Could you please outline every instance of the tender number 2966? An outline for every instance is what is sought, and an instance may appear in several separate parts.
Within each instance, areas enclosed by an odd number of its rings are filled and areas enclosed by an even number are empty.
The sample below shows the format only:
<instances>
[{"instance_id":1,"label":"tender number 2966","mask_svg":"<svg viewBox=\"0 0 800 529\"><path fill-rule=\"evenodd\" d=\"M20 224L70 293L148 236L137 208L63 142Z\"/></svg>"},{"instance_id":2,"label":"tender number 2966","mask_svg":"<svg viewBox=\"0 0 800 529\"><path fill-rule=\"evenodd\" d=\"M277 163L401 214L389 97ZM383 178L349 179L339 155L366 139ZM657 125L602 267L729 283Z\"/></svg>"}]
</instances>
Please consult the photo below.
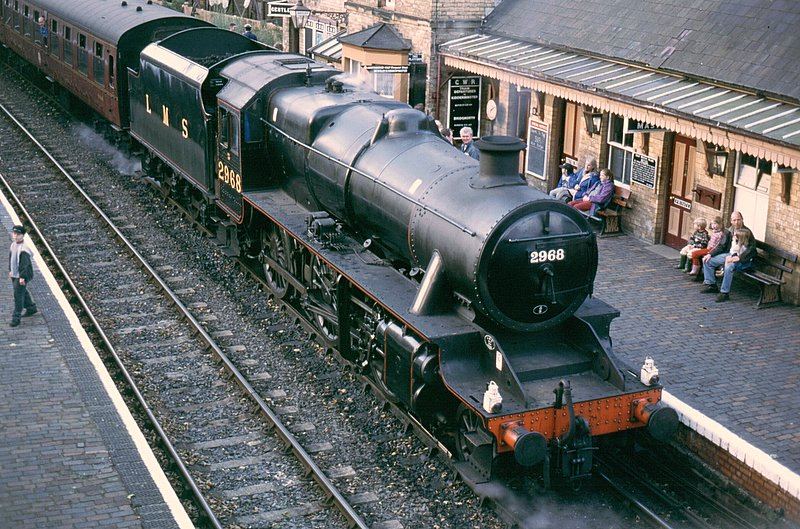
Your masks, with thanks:
<instances>
[{"instance_id":1,"label":"tender number 2966","mask_svg":"<svg viewBox=\"0 0 800 529\"><path fill-rule=\"evenodd\" d=\"M564 249L552 249L548 250L534 251L530 253L530 263L532 264L548 262L557 261L563 260L565 257L565 253Z\"/></svg>"}]
</instances>

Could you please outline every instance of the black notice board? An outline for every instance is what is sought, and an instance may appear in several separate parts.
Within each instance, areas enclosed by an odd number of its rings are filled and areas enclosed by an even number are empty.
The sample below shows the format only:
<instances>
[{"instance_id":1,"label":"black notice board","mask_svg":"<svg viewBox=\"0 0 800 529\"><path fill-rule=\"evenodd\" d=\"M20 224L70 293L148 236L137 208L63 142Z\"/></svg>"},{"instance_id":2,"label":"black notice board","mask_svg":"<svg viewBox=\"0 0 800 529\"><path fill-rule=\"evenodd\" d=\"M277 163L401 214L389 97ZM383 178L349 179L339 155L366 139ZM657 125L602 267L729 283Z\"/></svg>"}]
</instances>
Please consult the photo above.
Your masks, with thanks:
<instances>
[{"instance_id":1,"label":"black notice board","mask_svg":"<svg viewBox=\"0 0 800 529\"><path fill-rule=\"evenodd\" d=\"M639 153L634 153L632 158L631 177L632 181L645 186L651 189L655 189L657 172L657 163L656 159Z\"/></svg>"},{"instance_id":2,"label":"black notice board","mask_svg":"<svg viewBox=\"0 0 800 529\"><path fill-rule=\"evenodd\" d=\"M548 129L547 124L531 120L529 124L527 149L526 158L526 173L545 179L547 152Z\"/></svg>"},{"instance_id":3,"label":"black notice board","mask_svg":"<svg viewBox=\"0 0 800 529\"><path fill-rule=\"evenodd\" d=\"M480 129L481 76L454 76L449 80L448 93L449 110L448 126L457 137L462 127L471 127L475 138L480 137Z\"/></svg>"}]
</instances>

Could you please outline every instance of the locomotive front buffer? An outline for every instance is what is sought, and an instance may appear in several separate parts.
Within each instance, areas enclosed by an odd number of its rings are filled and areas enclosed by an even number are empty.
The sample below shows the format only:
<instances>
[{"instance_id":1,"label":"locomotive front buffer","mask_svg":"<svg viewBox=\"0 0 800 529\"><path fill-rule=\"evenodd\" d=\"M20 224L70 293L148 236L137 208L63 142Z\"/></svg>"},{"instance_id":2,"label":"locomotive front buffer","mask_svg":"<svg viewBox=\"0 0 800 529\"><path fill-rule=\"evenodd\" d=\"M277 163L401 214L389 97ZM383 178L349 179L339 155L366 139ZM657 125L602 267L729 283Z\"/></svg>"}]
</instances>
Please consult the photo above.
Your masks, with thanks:
<instances>
[{"instance_id":1,"label":"locomotive front buffer","mask_svg":"<svg viewBox=\"0 0 800 529\"><path fill-rule=\"evenodd\" d=\"M658 441L667 442L674 436L678 425L677 412L661 402L662 387L652 380L641 380L633 371L623 367L610 351L609 324L618 312L601 301L590 298L572 318L559 327L521 337L517 334L487 334L473 339L472 346L441 350L442 376L449 389L459 396L461 403L455 437L456 454L462 459L461 469L477 482L490 481L495 470L507 465L498 462L513 459L520 466L540 473L547 487L553 479L563 482L583 479L592 474L594 452L598 449L594 439L609 436L622 436L643 430Z\"/></svg>"}]
</instances>

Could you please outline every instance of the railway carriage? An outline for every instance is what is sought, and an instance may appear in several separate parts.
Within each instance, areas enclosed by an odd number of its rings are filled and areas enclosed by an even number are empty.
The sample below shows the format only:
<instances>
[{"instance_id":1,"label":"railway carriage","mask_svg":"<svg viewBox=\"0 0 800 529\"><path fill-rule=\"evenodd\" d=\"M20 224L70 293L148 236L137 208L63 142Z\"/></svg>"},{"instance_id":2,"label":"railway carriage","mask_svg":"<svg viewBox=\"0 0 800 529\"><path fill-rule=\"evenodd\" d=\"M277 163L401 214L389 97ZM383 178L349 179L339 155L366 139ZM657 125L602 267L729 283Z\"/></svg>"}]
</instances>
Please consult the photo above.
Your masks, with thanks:
<instances>
[{"instance_id":1,"label":"railway carriage","mask_svg":"<svg viewBox=\"0 0 800 529\"><path fill-rule=\"evenodd\" d=\"M72 94L117 128L128 128L129 116L127 70L138 70L140 51L150 43L186 28L210 25L201 21L155 4L150 0L88 0L74 1L52 0L0 0L0 37L4 46L31 64L54 83L53 87L62 94ZM38 25L39 18L44 18L43 28Z\"/></svg>"},{"instance_id":2,"label":"railway carriage","mask_svg":"<svg viewBox=\"0 0 800 529\"><path fill-rule=\"evenodd\" d=\"M179 17L147 20L130 35L138 56L117 53L117 64L126 61L130 103L119 101L119 117L130 115L130 133L142 148L145 168L154 182L196 214L197 219L216 231L229 252L258 263L272 294L314 326L321 341L370 377L382 393L440 436L459 455L461 470L475 480L489 480L502 461L540 469L547 481L552 476L570 480L588 476L599 439L646 429L658 439L668 440L677 428L677 413L662 404L658 377L640 375L622 365L614 355L609 326L620 312L592 296L597 260L596 236L579 212L526 185L516 170L522 141L507 136L480 139L481 163L464 156L441 137L432 118L399 102L389 101L330 67L301 56L279 52L236 35ZM84 28L76 2L63 2L61 23ZM49 75L37 56L22 55Z\"/></svg>"}]
</instances>

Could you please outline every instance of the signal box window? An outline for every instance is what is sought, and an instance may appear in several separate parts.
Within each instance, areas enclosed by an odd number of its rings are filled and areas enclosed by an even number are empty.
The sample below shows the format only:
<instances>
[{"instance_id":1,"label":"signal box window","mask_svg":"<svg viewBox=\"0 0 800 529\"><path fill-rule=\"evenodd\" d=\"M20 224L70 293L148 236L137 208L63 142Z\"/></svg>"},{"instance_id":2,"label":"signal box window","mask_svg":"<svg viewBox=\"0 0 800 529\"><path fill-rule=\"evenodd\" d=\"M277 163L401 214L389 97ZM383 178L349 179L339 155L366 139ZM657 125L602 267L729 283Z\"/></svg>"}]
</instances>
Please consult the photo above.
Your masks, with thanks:
<instances>
[{"instance_id":1,"label":"signal box window","mask_svg":"<svg viewBox=\"0 0 800 529\"><path fill-rule=\"evenodd\" d=\"M64 30L64 40L63 44L64 52L64 62L69 65L73 65L73 46L71 32L71 28L65 25Z\"/></svg>"},{"instance_id":2,"label":"signal box window","mask_svg":"<svg viewBox=\"0 0 800 529\"><path fill-rule=\"evenodd\" d=\"M93 76L96 83L103 86L105 81L104 76L104 63L103 59L104 45L96 41L94 45L93 70Z\"/></svg>"},{"instance_id":3,"label":"signal box window","mask_svg":"<svg viewBox=\"0 0 800 529\"><path fill-rule=\"evenodd\" d=\"M50 52L58 58L60 51L60 47L59 26L57 20L51 20L50 37Z\"/></svg>"},{"instance_id":4,"label":"signal box window","mask_svg":"<svg viewBox=\"0 0 800 529\"><path fill-rule=\"evenodd\" d=\"M88 76L88 58L87 39L86 35L79 33L78 36L78 59L77 64L79 71Z\"/></svg>"}]
</instances>

